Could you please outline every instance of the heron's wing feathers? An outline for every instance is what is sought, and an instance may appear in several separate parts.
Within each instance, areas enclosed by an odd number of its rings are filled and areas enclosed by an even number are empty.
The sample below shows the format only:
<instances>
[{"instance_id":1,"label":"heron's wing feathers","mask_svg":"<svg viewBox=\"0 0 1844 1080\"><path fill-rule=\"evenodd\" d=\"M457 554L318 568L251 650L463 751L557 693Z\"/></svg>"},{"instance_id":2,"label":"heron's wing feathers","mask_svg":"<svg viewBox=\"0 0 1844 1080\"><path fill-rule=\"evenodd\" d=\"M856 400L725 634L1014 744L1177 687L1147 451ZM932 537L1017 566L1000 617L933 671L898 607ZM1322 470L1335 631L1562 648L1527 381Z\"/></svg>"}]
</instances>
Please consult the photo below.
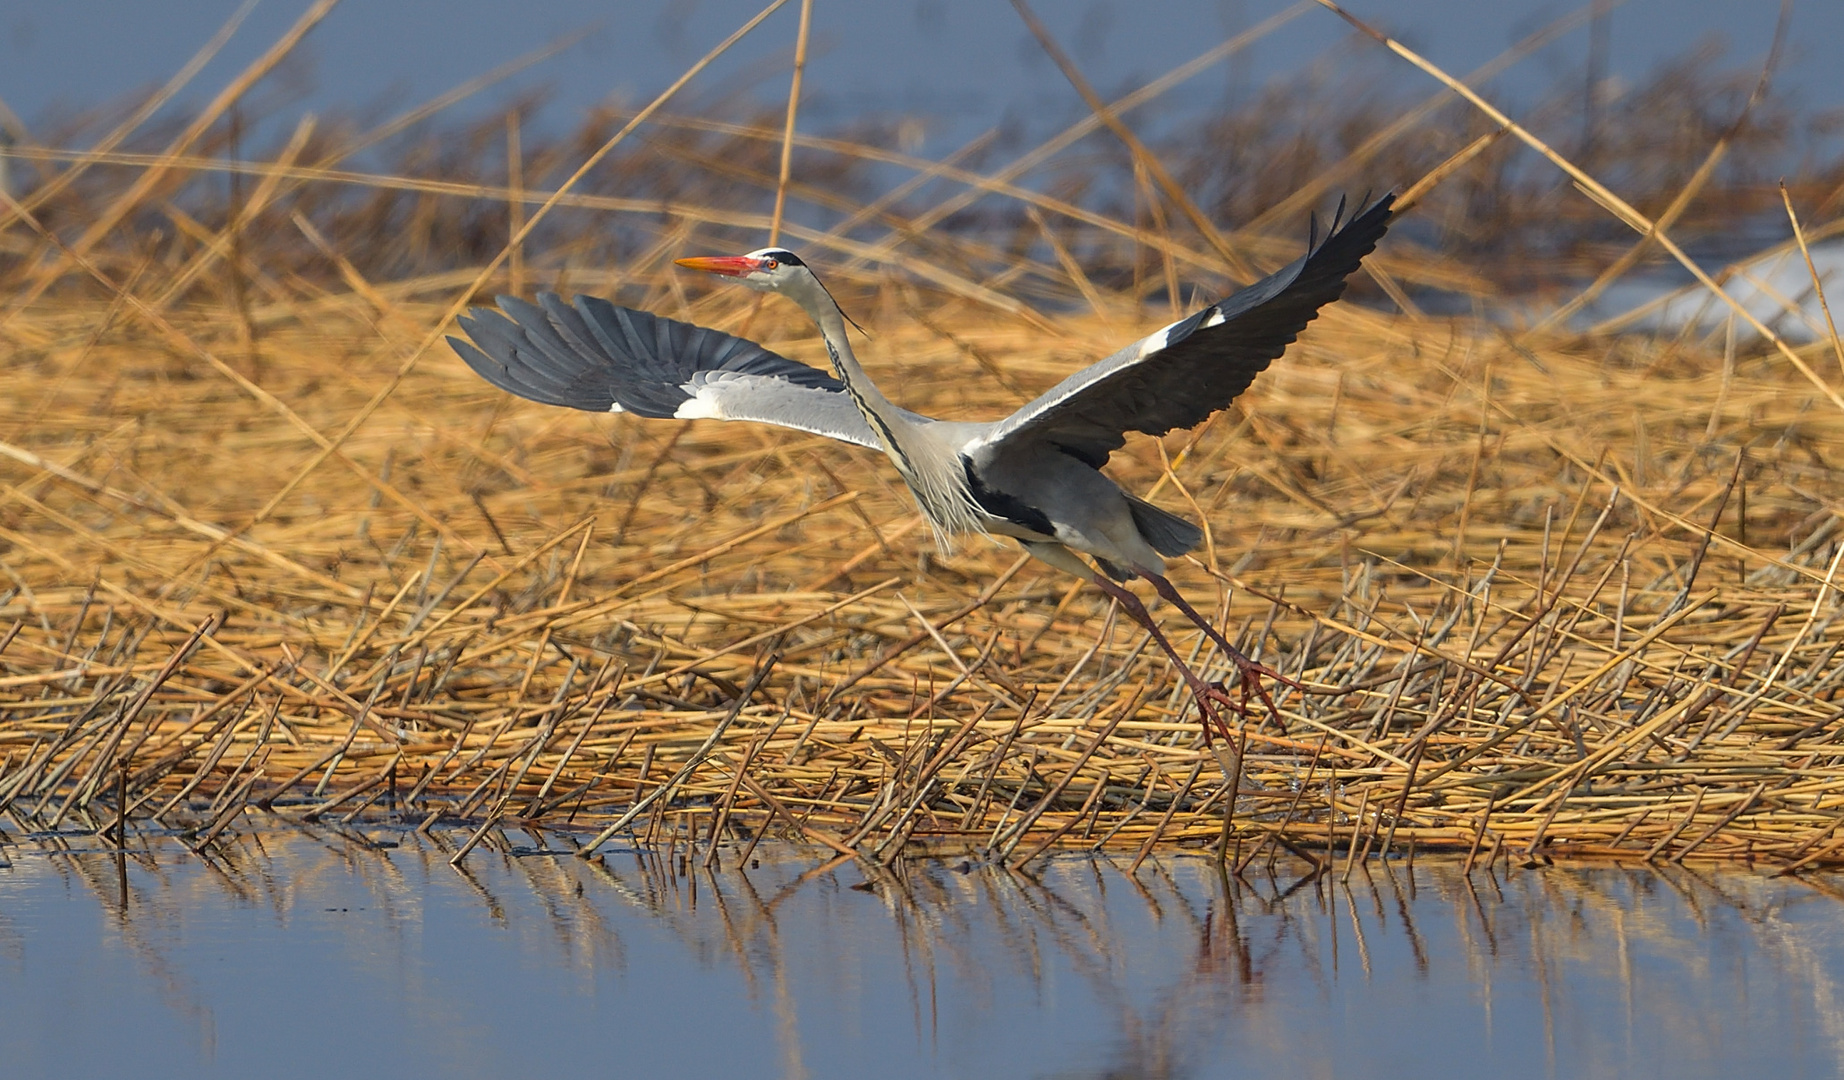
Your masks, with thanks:
<instances>
[{"instance_id":1,"label":"heron's wing feathers","mask_svg":"<svg viewBox=\"0 0 1844 1080\"><path fill-rule=\"evenodd\" d=\"M454 350L475 372L497 387L532 401L592 411L625 411L648 417L752 420L811 432L874 448L879 443L837 379L815 368L790 360L749 341L728 334L618 306L598 298L579 296L570 305L554 294L541 293L536 304L510 297L498 297L499 311L477 307L459 321L471 341L449 337Z\"/></svg>"},{"instance_id":2,"label":"heron's wing feathers","mask_svg":"<svg viewBox=\"0 0 1844 1080\"><path fill-rule=\"evenodd\" d=\"M1287 267L1071 376L999 424L986 441L995 446L1016 439L1043 440L1098 468L1124 443L1124 432L1135 431L1156 435L1194 425L1226 406L1284 351L1322 307L1341 296L1347 279L1386 231L1393 195L1386 195L1360 211L1341 228L1337 218L1324 241Z\"/></svg>"}]
</instances>

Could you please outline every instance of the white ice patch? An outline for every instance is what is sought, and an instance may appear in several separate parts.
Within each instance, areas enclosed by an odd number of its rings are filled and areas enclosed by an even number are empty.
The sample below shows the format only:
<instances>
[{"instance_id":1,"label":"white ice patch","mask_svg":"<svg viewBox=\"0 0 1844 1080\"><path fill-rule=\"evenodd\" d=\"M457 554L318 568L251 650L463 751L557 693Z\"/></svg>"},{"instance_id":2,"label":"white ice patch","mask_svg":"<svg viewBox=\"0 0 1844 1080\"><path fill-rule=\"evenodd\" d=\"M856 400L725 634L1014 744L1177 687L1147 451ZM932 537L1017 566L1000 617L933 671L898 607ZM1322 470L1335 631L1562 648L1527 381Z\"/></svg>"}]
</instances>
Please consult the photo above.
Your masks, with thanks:
<instances>
[{"instance_id":1,"label":"white ice patch","mask_svg":"<svg viewBox=\"0 0 1844 1080\"><path fill-rule=\"evenodd\" d=\"M1788 342L1802 344L1828 337L1821 292L1835 299L1844 283L1844 242L1832 241L1810 245L1811 269L1796 247L1769 251L1736 265L1724 287L1729 296L1763 325ZM1598 302L1579 312L1573 324L1586 331L1602 320L1611 320L1619 332L1704 334L1720 331L1732 320L1738 341L1752 341L1760 337L1750 322L1735 315L1729 305L1695 282L1669 293L1667 284L1658 280L1625 280L1608 289Z\"/></svg>"}]
</instances>

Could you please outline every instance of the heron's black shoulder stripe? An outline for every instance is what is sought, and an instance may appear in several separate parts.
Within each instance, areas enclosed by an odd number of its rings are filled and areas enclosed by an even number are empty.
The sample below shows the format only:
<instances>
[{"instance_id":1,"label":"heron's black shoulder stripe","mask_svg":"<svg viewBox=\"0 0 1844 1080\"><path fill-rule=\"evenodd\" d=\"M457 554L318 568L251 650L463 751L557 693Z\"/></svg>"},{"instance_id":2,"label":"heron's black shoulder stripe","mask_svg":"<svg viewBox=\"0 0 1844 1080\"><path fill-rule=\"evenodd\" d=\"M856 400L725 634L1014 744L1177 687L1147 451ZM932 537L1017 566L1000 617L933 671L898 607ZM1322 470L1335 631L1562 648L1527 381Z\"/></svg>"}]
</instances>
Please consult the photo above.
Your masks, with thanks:
<instances>
[{"instance_id":1,"label":"heron's black shoulder stripe","mask_svg":"<svg viewBox=\"0 0 1844 1080\"><path fill-rule=\"evenodd\" d=\"M1055 536L1055 526L1042 511L1017 497L985 485L973 466L972 460L962 455L963 468L968 484L969 492L979 507L987 513L1047 537Z\"/></svg>"}]
</instances>

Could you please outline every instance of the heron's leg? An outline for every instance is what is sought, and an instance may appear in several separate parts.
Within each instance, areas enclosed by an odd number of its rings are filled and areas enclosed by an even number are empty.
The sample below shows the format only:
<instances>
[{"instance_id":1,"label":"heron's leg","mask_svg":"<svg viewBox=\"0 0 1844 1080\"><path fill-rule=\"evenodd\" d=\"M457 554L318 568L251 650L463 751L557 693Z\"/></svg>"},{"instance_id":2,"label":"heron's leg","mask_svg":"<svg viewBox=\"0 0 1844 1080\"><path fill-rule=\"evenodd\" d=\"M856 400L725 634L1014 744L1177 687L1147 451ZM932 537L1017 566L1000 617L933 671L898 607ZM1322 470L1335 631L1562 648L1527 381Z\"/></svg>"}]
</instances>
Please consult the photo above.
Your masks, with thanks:
<instances>
[{"instance_id":1,"label":"heron's leg","mask_svg":"<svg viewBox=\"0 0 1844 1080\"><path fill-rule=\"evenodd\" d=\"M1069 548L1051 541L1020 540L1020 544L1031 554L1049 565L1094 582L1102 591L1117 601L1133 620L1146 630L1171 660L1197 701L1206 744L1213 736L1213 725L1234 748L1235 744L1228 727L1217 709L1218 705L1231 708L1238 707L1221 689L1204 682L1179 655L1135 594L1102 574L1097 573Z\"/></svg>"},{"instance_id":2,"label":"heron's leg","mask_svg":"<svg viewBox=\"0 0 1844 1080\"><path fill-rule=\"evenodd\" d=\"M1235 743L1229 728L1215 707L1215 703L1235 707L1221 690L1206 683L1196 674L1178 653L1160 629L1138 597L1132 591L1096 572L1090 577L1102 591L1117 601L1133 620L1146 630L1169 658L1191 691L1200 711L1206 746L1211 741L1213 725L1234 750Z\"/></svg>"},{"instance_id":3,"label":"heron's leg","mask_svg":"<svg viewBox=\"0 0 1844 1080\"><path fill-rule=\"evenodd\" d=\"M1270 694L1261 681L1263 676L1299 690L1298 683L1274 670L1249 658L1234 646L1187 602L1168 578L1136 567L1136 572L1150 582L1159 596L1175 606L1216 644L1238 669L1245 706L1251 693L1259 698L1282 731L1286 730Z\"/></svg>"}]
</instances>

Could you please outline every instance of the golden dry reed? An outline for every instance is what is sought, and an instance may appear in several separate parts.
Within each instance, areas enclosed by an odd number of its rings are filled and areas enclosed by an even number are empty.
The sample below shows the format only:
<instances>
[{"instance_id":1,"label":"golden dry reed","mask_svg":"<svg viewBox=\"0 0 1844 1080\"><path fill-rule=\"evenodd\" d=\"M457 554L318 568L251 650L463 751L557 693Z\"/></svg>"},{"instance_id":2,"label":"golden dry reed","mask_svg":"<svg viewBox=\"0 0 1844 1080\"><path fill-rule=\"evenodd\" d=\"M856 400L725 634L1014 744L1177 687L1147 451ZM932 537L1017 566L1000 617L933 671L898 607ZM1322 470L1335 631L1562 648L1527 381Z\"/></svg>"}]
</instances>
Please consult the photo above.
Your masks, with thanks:
<instances>
[{"instance_id":1,"label":"golden dry reed","mask_svg":"<svg viewBox=\"0 0 1844 1080\"><path fill-rule=\"evenodd\" d=\"M1168 664L1097 592L985 540L937 553L894 473L876 453L774 428L587 415L512 400L476 379L437 339L462 302L508 288L580 289L751 336L815 364L824 350L792 308L673 276L670 255L748 246L770 226L764 199L843 214L841 228L782 227L873 332L860 352L904 406L948 417L995 417L1162 319L1177 300L1236 280L1222 253L1266 271L1300 250L1299 212L1276 216L1275 232L1198 233L1143 143L1125 143L1135 205L1126 221L1010 185L1032 165L1110 125L1092 117L1065 142L996 167L909 161L868 141L796 139L814 169L779 172L781 121L729 123L658 112L656 103L492 183L339 171L367 138L300 131L205 208L180 196L227 189L218 168L236 117L213 114L144 158L16 149L37 171L4 211L7 298L0 306L0 809L23 831L182 830L199 851L268 820L416 824L466 851L500 827L549 828L590 854L606 842L672 842L707 860L766 835L809 841L873 863L944 847L1022 863L1055 848L1208 846L1234 870L1288 852L1327 870L1414 850L1529 862L1564 857L1741 860L1779 870L1844 863L1844 765L1836 455L1844 440L1836 346L1737 348L1734 337L1620 338L1525 332L1485 311L1497 301L1481 272L1392 234L1361 283L1378 306L1336 305L1235 406L1194 431L1132 440L1109 468L1129 489L1210 525L1207 545L1172 574L1245 650L1300 683L1209 748ZM1489 168L1502 132L1426 108L1412 119L1457 118L1447 163L1406 175L1385 131L1325 175L1382 176L1438 206L1442 185ZM556 187L631 129L657 137L648 153L608 157L615 180L643 188L670 158L676 203ZM617 264L543 230L563 221L608 224L629 240ZM965 189L1009 202L1011 236L951 222ZM917 210L922 183L865 195L871 160L959 189ZM1475 314L1429 317L1406 287L1471 293ZM1174 638L1212 673L1225 667L1179 619ZM374 200L327 209L330 188Z\"/></svg>"}]
</instances>

